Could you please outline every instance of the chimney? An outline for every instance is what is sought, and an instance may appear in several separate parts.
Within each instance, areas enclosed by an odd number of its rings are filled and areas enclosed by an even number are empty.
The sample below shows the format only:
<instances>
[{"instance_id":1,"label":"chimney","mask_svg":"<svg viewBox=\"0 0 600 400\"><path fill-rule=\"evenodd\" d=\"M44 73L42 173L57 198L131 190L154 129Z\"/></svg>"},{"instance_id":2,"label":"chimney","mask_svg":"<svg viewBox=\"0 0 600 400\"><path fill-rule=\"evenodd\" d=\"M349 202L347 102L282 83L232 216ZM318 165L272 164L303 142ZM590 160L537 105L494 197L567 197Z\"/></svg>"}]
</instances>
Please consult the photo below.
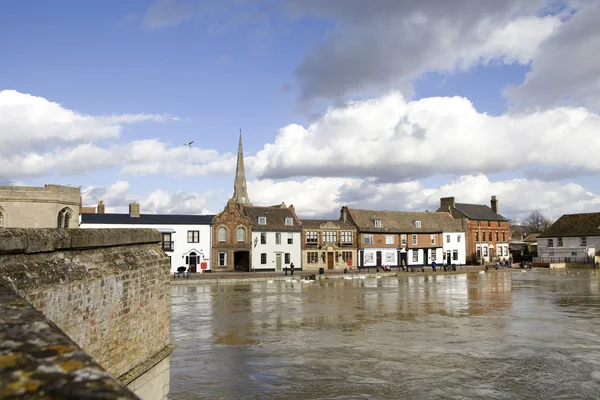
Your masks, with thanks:
<instances>
[{"instance_id":1,"label":"chimney","mask_svg":"<svg viewBox=\"0 0 600 400\"><path fill-rule=\"evenodd\" d=\"M452 208L456 207L455 206L455 197L445 197L440 199L440 208L445 212L452 213Z\"/></svg>"},{"instance_id":2,"label":"chimney","mask_svg":"<svg viewBox=\"0 0 600 400\"><path fill-rule=\"evenodd\" d=\"M343 206L341 210L341 218L343 222L347 222L348 217L347 214L347 207L345 206Z\"/></svg>"},{"instance_id":3,"label":"chimney","mask_svg":"<svg viewBox=\"0 0 600 400\"><path fill-rule=\"evenodd\" d=\"M497 200L495 195L491 197L491 208L493 212L497 214L498 212L498 200Z\"/></svg>"},{"instance_id":4,"label":"chimney","mask_svg":"<svg viewBox=\"0 0 600 400\"><path fill-rule=\"evenodd\" d=\"M102 199L98 203L97 207L97 211L95 211L99 214L104 214L105 212L105 206Z\"/></svg>"},{"instance_id":5,"label":"chimney","mask_svg":"<svg viewBox=\"0 0 600 400\"><path fill-rule=\"evenodd\" d=\"M137 203L133 203L129 204L129 216L132 218L139 218L140 214L140 205Z\"/></svg>"}]
</instances>

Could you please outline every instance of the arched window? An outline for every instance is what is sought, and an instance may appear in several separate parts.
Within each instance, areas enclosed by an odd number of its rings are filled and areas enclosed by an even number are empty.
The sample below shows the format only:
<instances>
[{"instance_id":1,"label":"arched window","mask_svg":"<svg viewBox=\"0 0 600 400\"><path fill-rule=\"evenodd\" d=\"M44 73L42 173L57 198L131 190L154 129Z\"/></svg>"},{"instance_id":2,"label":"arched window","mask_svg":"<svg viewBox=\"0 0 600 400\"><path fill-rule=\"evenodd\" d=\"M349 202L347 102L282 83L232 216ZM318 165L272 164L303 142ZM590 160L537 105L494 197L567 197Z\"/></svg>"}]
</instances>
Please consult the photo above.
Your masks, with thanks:
<instances>
[{"instance_id":1,"label":"arched window","mask_svg":"<svg viewBox=\"0 0 600 400\"><path fill-rule=\"evenodd\" d=\"M243 227L239 227L237 230L237 242L241 243L246 241L246 231Z\"/></svg>"},{"instance_id":2,"label":"arched window","mask_svg":"<svg viewBox=\"0 0 600 400\"><path fill-rule=\"evenodd\" d=\"M4 227L4 214L2 208L0 208L0 227Z\"/></svg>"},{"instance_id":3,"label":"arched window","mask_svg":"<svg viewBox=\"0 0 600 400\"><path fill-rule=\"evenodd\" d=\"M61 211L58 213L57 220L57 228L62 228L63 224L63 211Z\"/></svg>"},{"instance_id":4,"label":"arched window","mask_svg":"<svg viewBox=\"0 0 600 400\"><path fill-rule=\"evenodd\" d=\"M71 214L68 212L66 212L64 218L64 228L69 228L70 218L71 220Z\"/></svg>"},{"instance_id":5,"label":"arched window","mask_svg":"<svg viewBox=\"0 0 600 400\"><path fill-rule=\"evenodd\" d=\"M62 208L64 209L60 210L57 216L57 228L69 228L70 222L70 221L72 214L71 210L68 208Z\"/></svg>"},{"instance_id":6,"label":"arched window","mask_svg":"<svg viewBox=\"0 0 600 400\"><path fill-rule=\"evenodd\" d=\"M226 242L227 240L227 230L225 227L221 226L218 230L218 242Z\"/></svg>"}]
</instances>

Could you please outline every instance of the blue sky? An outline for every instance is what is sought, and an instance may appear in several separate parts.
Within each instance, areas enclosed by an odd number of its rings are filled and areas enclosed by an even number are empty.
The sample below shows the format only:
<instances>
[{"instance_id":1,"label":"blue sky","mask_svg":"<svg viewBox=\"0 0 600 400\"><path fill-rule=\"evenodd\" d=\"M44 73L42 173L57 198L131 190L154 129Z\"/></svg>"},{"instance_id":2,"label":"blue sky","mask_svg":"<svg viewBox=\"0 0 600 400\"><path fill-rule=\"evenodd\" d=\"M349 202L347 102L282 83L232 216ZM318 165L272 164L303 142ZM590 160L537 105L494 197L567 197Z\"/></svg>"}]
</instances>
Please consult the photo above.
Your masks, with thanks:
<instances>
[{"instance_id":1,"label":"blue sky","mask_svg":"<svg viewBox=\"0 0 600 400\"><path fill-rule=\"evenodd\" d=\"M300 1L239 0L215 1L160 0L156 1L104 2L2 2L0 8L0 158L7 167L0 175L3 184L42 185L46 182L82 186L86 206L103 199L111 211L122 211L131 200L141 202L142 212L181 213L219 212L231 194L239 129L243 132L250 196L255 204L291 203L304 216L335 216L343 206L411 210L434 209L442 196L455 195L458 201L488 203L491 195L498 196L505 216L521 218L534 208L556 218L565 212L598 211L600 191L597 130L600 126L600 68L598 34L594 17L600 15L597 1L569 1L551 9L545 1L510 0L503 3L482 0L477 6L462 0L447 9L434 0L411 4L386 1L374 4L360 0ZM194 140L191 150L181 144Z\"/></svg>"}]
</instances>

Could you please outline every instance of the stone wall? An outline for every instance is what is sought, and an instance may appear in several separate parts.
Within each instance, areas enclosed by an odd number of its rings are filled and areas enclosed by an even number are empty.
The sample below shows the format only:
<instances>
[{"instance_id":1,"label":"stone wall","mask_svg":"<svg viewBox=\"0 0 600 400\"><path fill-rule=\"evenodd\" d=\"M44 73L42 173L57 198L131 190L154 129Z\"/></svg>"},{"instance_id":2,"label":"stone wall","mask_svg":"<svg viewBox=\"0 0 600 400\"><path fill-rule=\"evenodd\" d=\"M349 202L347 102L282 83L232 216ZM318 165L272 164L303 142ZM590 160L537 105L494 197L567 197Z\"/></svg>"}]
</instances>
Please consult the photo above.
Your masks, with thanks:
<instances>
[{"instance_id":1,"label":"stone wall","mask_svg":"<svg viewBox=\"0 0 600 400\"><path fill-rule=\"evenodd\" d=\"M80 188L56 185L47 185L43 187L9 186L0 186L0 212L2 216L2 227L39 228L57 228L58 213L62 210L69 211L70 217L69 228L77 228L78 224L81 200Z\"/></svg>"},{"instance_id":2,"label":"stone wall","mask_svg":"<svg viewBox=\"0 0 600 400\"><path fill-rule=\"evenodd\" d=\"M0 229L0 279L28 300L34 307L59 326L71 339L91 356L106 370L118 377L146 362L169 346L170 336L169 259L160 248L160 234L154 229L88 229L84 230L50 229Z\"/></svg>"}]
</instances>

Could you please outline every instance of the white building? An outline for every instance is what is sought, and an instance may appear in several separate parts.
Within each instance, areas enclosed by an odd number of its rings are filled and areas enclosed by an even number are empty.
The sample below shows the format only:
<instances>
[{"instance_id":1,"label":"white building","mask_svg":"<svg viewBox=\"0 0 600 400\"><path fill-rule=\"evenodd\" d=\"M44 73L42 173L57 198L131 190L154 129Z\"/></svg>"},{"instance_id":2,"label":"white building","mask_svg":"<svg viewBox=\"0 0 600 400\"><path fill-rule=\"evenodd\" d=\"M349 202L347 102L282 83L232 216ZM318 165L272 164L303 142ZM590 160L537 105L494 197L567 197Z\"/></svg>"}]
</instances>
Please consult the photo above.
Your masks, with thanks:
<instances>
[{"instance_id":1,"label":"white building","mask_svg":"<svg viewBox=\"0 0 600 400\"><path fill-rule=\"evenodd\" d=\"M463 228L462 220L453 218L452 215L446 212L434 212L430 214L436 224L440 229L442 233L442 252L443 256L438 263L442 263L445 259L447 265L453 264L460 265L466 264L466 251L467 247L466 242L466 235Z\"/></svg>"},{"instance_id":2,"label":"white building","mask_svg":"<svg viewBox=\"0 0 600 400\"><path fill-rule=\"evenodd\" d=\"M96 214L82 214L80 228L150 228L158 230L162 235L162 248L171 260L171 272L175 272L179 266L190 267L192 272L211 272L211 259L212 236L211 227L213 215L186 215L164 214L140 214L139 204L134 203L129 206L129 214L100 213Z\"/></svg>"},{"instance_id":3,"label":"white building","mask_svg":"<svg viewBox=\"0 0 600 400\"><path fill-rule=\"evenodd\" d=\"M584 213L582 214L569 214L561 216L550 228L537 237L537 244L538 258L540 262L561 263L565 262L580 263L589 263L593 262L595 257L597 262L600 255L600 213Z\"/></svg>"}]
</instances>

